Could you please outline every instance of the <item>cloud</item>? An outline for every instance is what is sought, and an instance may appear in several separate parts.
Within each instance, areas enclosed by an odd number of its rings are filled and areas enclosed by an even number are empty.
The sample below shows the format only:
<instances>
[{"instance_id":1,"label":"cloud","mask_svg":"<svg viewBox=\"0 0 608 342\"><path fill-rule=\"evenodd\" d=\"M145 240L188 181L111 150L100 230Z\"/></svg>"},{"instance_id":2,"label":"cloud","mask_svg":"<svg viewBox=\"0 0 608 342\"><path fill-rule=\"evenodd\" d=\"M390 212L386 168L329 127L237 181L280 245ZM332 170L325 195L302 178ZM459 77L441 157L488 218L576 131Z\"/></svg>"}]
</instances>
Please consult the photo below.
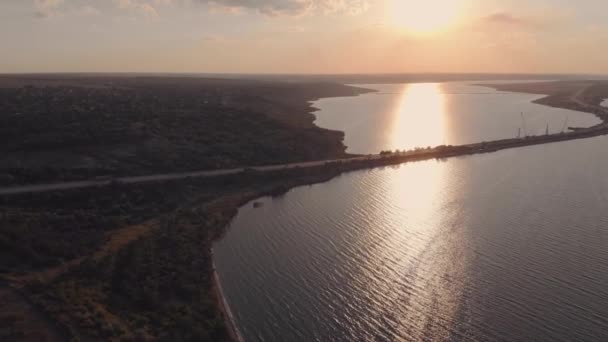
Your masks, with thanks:
<instances>
[{"instance_id":1,"label":"cloud","mask_svg":"<svg viewBox=\"0 0 608 342\"><path fill-rule=\"evenodd\" d=\"M479 17L472 21L467 27L472 30L491 32L500 32L511 31L526 32L534 34L550 34L554 36L564 34L569 31L581 31L581 24L575 12L571 11L566 7L554 7L536 6L538 7L520 8L517 12L503 11L489 12L487 15ZM566 38L562 36L560 39Z\"/></svg>"},{"instance_id":2,"label":"cloud","mask_svg":"<svg viewBox=\"0 0 608 342\"><path fill-rule=\"evenodd\" d=\"M480 20L482 24L488 24L509 26L525 28L536 28L540 26L540 22L532 18L517 16L513 14L506 12L498 12L482 18Z\"/></svg>"},{"instance_id":3,"label":"cloud","mask_svg":"<svg viewBox=\"0 0 608 342\"><path fill-rule=\"evenodd\" d=\"M233 12L234 11L248 10L255 11L262 14L272 16L295 16L304 15L312 13L321 13L325 14L342 13L358 14L364 11L368 8L368 0L196 0L201 3Z\"/></svg>"},{"instance_id":4,"label":"cloud","mask_svg":"<svg viewBox=\"0 0 608 342\"><path fill-rule=\"evenodd\" d=\"M159 16L157 9L161 6L178 5L184 5L192 2L209 6L213 10L235 13L246 11L250 11L269 16L298 16L310 14L358 14L368 9L370 0L111 0L120 9L135 12L154 19ZM73 0L34 0L36 17L46 18L60 13L59 8L69 7L68 4L75 5ZM90 14L100 13L94 7L86 6L78 12Z\"/></svg>"},{"instance_id":5,"label":"cloud","mask_svg":"<svg viewBox=\"0 0 608 342\"><path fill-rule=\"evenodd\" d=\"M47 18L56 14L58 9L64 2L64 0L34 0L35 15L40 18Z\"/></svg>"},{"instance_id":6,"label":"cloud","mask_svg":"<svg viewBox=\"0 0 608 342\"><path fill-rule=\"evenodd\" d=\"M100 15L101 13L98 9L92 6L85 6L83 7L75 10L75 13L81 15Z\"/></svg>"},{"instance_id":7,"label":"cloud","mask_svg":"<svg viewBox=\"0 0 608 342\"><path fill-rule=\"evenodd\" d=\"M147 17L154 18L158 17L158 13L154 5L160 4L171 3L171 0L166 0L162 1L158 0L150 2L151 1L135 0L114 0L114 3L121 9L129 10L138 12L143 15Z\"/></svg>"},{"instance_id":8,"label":"cloud","mask_svg":"<svg viewBox=\"0 0 608 342\"><path fill-rule=\"evenodd\" d=\"M74 4L64 0L33 0L35 17L43 19L54 17L77 16L94 16L102 14L97 8L89 5L79 7L74 5Z\"/></svg>"}]
</instances>

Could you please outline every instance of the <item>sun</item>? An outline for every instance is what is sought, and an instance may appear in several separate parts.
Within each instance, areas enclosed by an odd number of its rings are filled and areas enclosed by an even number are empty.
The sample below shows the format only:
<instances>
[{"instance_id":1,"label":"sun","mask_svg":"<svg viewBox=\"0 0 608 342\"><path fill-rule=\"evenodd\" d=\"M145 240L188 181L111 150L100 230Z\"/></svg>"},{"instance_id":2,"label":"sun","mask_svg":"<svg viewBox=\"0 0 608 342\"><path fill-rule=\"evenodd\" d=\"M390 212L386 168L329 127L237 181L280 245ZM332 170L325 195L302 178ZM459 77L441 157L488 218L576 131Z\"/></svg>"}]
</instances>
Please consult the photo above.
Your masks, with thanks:
<instances>
[{"instance_id":1,"label":"sun","mask_svg":"<svg viewBox=\"0 0 608 342\"><path fill-rule=\"evenodd\" d=\"M455 23L458 18L461 8L461 0L390 0L387 17L393 26L399 29L408 31L414 34L422 35L434 33L442 31L448 28Z\"/></svg>"}]
</instances>

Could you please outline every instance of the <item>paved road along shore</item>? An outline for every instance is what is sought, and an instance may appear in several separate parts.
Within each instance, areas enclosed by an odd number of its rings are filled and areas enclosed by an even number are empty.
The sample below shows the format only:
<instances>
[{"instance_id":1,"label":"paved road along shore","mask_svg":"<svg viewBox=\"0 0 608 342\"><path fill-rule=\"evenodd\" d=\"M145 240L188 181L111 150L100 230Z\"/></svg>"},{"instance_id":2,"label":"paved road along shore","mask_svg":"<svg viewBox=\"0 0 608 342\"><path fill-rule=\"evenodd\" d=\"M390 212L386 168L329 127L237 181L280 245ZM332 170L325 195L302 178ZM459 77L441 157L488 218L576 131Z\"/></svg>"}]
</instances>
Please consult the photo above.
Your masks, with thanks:
<instances>
[{"instance_id":1,"label":"paved road along shore","mask_svg":"<svg viewBox=\"0 0 608 342\"><path fill-rule=\"evenodd\" d=\"M363 167L373 167L412 161L492 152L500 150L570 140L588 138L603 135L608 135L608 124L605 123L588 128L580 129L572 132L529 137L518 139L507 139L473 144L454 146L441 146L429 149L425 149L396 153L371 155L349 158L265 166L216 170L209 170L141 176L123 177L108 179L98 179L47 184L26 185L4 188L0 188L0 195L15 195L29 193L36 193L106 186L114 184L132 184L185 179L190 178L209 178L236 175L247 171L266 172L271 172L295 169L325 167L329 165L339 163L342 169L348 169L351 164L353 169L359 169Z\"/></svg>"}]
</instances>

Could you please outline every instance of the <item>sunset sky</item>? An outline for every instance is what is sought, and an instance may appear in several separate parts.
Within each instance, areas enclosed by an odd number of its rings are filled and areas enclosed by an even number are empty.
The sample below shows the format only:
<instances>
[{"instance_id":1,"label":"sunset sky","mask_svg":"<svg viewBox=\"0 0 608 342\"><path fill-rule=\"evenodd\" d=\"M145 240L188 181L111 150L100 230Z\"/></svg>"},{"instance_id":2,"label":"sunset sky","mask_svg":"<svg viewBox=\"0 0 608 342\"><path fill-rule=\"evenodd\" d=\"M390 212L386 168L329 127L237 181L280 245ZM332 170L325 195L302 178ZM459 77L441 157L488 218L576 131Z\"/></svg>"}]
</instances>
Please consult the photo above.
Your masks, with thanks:
<instances>
[{"instance_id":1,"label":"sunset sky","mask_svg":"<svg viewBox=\"0 0 608 342\"><path fill-rule=\"evenodd\" d=\"M507 72L530 73L608 73L608 35L607 6L604 0L398 0L57 0L2 0L0 4L0 40L2 44L1 72L220 72L243 73L361 73L384 72Z\"/></svg>"}]
</instances>

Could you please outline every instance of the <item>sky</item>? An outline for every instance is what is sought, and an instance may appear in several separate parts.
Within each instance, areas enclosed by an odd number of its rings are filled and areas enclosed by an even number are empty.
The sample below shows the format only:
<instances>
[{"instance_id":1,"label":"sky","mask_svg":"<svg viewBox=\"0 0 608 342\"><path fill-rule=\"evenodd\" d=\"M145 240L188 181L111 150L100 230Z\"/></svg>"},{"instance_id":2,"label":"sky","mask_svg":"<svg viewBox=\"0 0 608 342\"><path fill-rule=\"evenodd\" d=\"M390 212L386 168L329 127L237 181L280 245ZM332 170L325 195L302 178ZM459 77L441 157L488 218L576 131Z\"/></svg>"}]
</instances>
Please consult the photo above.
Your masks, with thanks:
<instances>
[{"instance_id":1,"label":"sky","mask_svg":"<svg viewBox=\"0 0 608 342\"><path fill-rule=\"evenodd\" d=\"M608 6L603 0L278 0L0 0L0 40L1 44L0 73L43 72L162 72L223 73L405 73L440 72L463 73L477 72L508 73L575 73L608 74L608 19Z\"/></svg>"}]
</instances>

